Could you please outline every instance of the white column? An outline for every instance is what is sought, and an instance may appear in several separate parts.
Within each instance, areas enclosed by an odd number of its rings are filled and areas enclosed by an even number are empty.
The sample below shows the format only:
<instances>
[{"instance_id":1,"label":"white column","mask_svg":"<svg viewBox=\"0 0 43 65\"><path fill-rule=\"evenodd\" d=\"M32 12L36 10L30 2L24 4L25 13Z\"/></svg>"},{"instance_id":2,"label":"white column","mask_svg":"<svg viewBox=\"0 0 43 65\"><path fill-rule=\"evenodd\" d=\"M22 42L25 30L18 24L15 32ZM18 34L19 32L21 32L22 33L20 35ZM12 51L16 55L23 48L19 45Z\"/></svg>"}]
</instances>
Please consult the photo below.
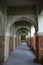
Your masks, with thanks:
<instances>
[{"instance_id":1,"label":"white column","mask_svg":"<svg viewBox=\"0 0 43 65\"><path fill-rule=\"evenodd\" d=\"M34 37L35 29L35 27L33 25L31 28L31 37Z\"/></svg>"},{"instance_id":2,"label":"white column","mask_svg":"<svg viewBox=\"0 0 43 65\"><path fill-rule=\"evenodd\" d=\"M33 36L34 40L34 43L30 45L33 45L31 46L35 48L33 49L36 49L35 44L35 40L34 36L35 38L34 32L35 34L35 27L33 25L31 28L31 39Z\"/></svg>"},{"instance_id":3,"label":"white column","mask_svg":"<svg viewBox=\"0 0 43 65\"><path fill-rule=\"evenodd\" d=\"M4 61L6 61L9 55L9 39L10 33L8 32L7 31L5 35L5 39L4 50Z\"/></svg>"}]
</instances>

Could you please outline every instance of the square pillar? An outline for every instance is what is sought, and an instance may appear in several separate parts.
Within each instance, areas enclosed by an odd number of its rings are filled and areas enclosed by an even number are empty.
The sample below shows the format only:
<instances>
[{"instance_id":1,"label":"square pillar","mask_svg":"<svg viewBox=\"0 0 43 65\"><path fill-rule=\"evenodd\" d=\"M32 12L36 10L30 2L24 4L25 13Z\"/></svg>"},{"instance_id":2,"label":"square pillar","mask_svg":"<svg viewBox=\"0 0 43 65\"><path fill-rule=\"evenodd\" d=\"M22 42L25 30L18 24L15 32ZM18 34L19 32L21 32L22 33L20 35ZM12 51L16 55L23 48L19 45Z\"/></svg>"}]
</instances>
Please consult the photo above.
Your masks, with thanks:
<instances>
[{"instance_id":1,"label":"square pillar","mask_svg":"<svg viewBox=\"0 0 43 65\"><path fill-rule=\"evenodd\" d=\"M9 37L9 52L11 53L13 50L13 46L14 40L13 42L13 37Z\"/></svg>"},{"instance_id":2,"label":"square pillar","mask_svg":"<svg viewBox=\"0 0 43 65\"><path fill-rule=\"evenodd\" d=\"M40 63L42 59L43 55L43 33L39 32L38 33L36 37L36 62Z\"/></svg>"},{"instance_id":3,"label":"square pillar","mask_svg":"<svg viewBox=\"0 0 43 65\"><path fill-rule=\"evenodd\" d=\"M28 46L30 46L30 38L28 37L26 41Z\"/></svg>"},{"instance_id":4,"label":"square pillar","mask_svg":"<svg viewBox=\"0 0 43 65\"><path fill-rule=\"evenodd\" d=\"M36 57L35 61L38 63L39 61L39 47L38 36L36 36L36 55L35 53Z\"/></svg>"},{"instance_id":5,"label":"square pillar","mask_svg":"<svg viewBox=\"0 0 43 65\"><path fill-rule=\"evenodd\" d=\"M35 36L34 36L30 38L31 45L31 49L35 54L36 50L36 40Z\"/></svg>"}]
</instances>

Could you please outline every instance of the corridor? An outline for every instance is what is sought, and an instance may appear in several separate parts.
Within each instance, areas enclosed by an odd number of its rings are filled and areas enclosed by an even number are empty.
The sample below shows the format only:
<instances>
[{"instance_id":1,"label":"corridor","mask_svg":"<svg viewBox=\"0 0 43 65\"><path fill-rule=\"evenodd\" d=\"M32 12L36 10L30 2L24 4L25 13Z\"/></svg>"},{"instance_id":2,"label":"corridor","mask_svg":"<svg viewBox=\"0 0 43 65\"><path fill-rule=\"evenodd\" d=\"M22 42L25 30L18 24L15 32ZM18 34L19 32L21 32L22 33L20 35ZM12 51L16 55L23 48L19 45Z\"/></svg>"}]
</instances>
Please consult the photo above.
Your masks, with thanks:
<instances>
[{"instance_id":1,"label":"corridor","mask_svg":"<svg viewBox=\"0 0 43 65\"><path fill-rule=\"evenodd\" d=\"M7 60L4 64L5 65L41 65L33 62L35 61L33 61L35 58L35 56L31 50L30 52L30 48L25 44L27 43L23 43L19 44L14 53L13 51L10 56L9 56Z\"/></svg>"},{"instance_id":2,"label":"corridor","mask_svg":"<svg viewBox=\"0 0 43 65\"><path fill-rule=\"evenodd\" d=\"M0 0L0 64L3 65L1 64L6 65L38 65L42 64L43 65L43 0ZM34 61L35 58L35 63ZM27 46L26 44L27 42Z\"/></svg>"}]
</instances>

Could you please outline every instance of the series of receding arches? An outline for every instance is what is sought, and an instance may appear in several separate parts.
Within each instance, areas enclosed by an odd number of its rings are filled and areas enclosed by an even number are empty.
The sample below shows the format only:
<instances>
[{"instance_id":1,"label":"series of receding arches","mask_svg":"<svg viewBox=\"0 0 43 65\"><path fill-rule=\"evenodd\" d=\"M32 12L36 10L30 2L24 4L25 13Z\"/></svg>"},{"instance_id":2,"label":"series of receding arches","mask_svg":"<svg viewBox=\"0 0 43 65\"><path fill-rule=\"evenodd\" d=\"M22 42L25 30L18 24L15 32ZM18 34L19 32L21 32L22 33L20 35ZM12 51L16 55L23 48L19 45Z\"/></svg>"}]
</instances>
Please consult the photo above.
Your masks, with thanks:
<instances>
[{"instance_id":1,"label":"series of receding arches","mask_svg":"<svg viewBox=\"0 0 43 65\"><path fill-rule=\"evenodd\" d=\"M31 26L33 25L35 28L37 28L37 23L36 23L36 20L33 19L33 18L30 18L28 16L16 16L11 18L11 19L8 20L9 23L8 24L6 30L5 30L5 54L4 55L5 55L5 61L7 58L9 54L9 38L8 37L12 36L10 34L11 32L10 31L12 26L13 26L14 23L14 29L13 30L15 31L13 33L14 38L16 36L16 32L19 35L20 33L25 33L28 34L28 32L30 32L31 27L27 27L30 26L31 23ZM28 24L28 26L24 25L19 26L17 29L15 29L15 23L19 21L21 22L21 21L24 21L30 23L30 24ZM14 41L14 45L15 45L15 41ZM6 36L8 36L7 38ZM14 49L16 49L14 48ZM7 53L6 52L7 51ZM15 40L15 39L14 39ZM15 47L15 46L14 46Z\"/></svg>"}]
</instances>

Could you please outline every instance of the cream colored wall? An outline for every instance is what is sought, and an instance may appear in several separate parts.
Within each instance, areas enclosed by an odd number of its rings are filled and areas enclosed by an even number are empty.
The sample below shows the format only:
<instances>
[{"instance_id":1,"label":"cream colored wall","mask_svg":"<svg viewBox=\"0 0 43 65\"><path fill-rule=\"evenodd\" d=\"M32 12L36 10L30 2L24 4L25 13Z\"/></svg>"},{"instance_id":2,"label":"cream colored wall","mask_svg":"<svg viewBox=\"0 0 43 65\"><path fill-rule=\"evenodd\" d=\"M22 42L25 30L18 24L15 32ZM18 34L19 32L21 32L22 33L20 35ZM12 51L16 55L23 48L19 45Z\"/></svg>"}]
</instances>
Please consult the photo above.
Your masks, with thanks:
<instances>
[{"instance_id":1,"label":"cream colored wall","mask_svg":"<svg viewBox=\"0 0 43 65\"><path fill-rule=\"evenodd\" d=\"M43 32L43 11L39 14L41 15L38 15L38 32Z\"/></svg>"}]
</instances>

